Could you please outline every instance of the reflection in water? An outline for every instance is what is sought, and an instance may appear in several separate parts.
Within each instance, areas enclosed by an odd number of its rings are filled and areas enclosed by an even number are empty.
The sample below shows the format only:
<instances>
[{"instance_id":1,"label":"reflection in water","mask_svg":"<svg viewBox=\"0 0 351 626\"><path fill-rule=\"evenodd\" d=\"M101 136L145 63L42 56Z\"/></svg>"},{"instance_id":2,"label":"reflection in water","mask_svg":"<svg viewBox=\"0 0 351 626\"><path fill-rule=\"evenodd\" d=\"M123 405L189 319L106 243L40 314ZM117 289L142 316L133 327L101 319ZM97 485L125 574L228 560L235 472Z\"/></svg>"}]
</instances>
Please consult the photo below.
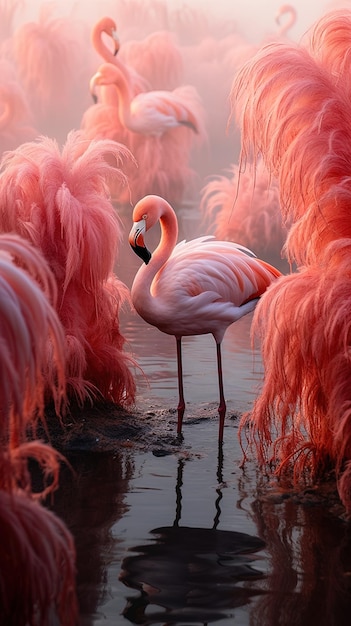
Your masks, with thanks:
<instances>
[{"instance_id":1,"label":"reflection in water","mask_svg":"<svg viewBox=\"0 0 351 626\"><path fill-rule=\"evenodd\" d=\"M300 626L309 626L314 623L320 626L349 626L351 606L351 527L340 519L330 515L325 506L308 501L310 494L306 494L306 503L298 504L291 499L285 499L280 504L265 498L256 500L253 504L253 515L260 535L266 542L266 549L270 559L270 572L262 584L268 593L261 596L251 614L251 624L257 626L289 625Z\"/></svg>"},{"instance_id":2,"label":"reflection in water","mask_svg":"<svg viewBox=\"0 0 351 626\"><path fill-rule=\"evenodd\" d=\"M56 513L63 518L74 536L77 555L77 590L81 619L79 625L89 626L95 623L94 618L107 593L107 576L108 568L115 558L116 542L111 530L113 524L126 513L127 509L124 501L129 482L133 475L133 463L129 454L85 453L70 455L68 459L75 473L63 466L60 483L60 488L55 496L54 508Z\"/></svg>"},{"instance_id":3,"label":"reflection in water","mask_svg":"<svg viewBox=\"0 0 351 626\"><path fill-rule=\"evenodd\" d=\"M248 485L244 473L239 480L238 489L241 495L240 507L254 523L259 537L265 542L267 575L262 581L262 588L266 593L260 596L250 612L250 626L296 626L346 626L350 625L351 603L351 524L338 515L345 512L340 502L334 481L295 493L272 484L269 477L263 477L257 469L255 499L248 491Z\"/></svg>"},{"instance_id":4,"label":"reflection in water","mask_svg":"<svg viewBox=\"0 0 351 626\"><path fill-rule=\"evenodd\" d=\"M226 618L231 609L247 604L252 597L263 593L253 582L263 578L263 573L251 565L258 558L256 552L262 550L265 544L257 537L241 532L221 530L217 528L221 514L220 503L222 496L222 472L223 454L220 448L217 476L218 482L216 504L216 513L212 528L180 526L181 516L184 459L180 459L178 463L176 490L176 513L173 525L169 527L162 527L151 530L152 542L145 545L133 547L129 551L139 553L134 556L127 556L122 562L120 580L128 587L138 590L141 594L129 598L122 615L135 624L155 624L161 622L167 624L200 622L204 624Z\"/></svg>"},{"instance_id":5,"label":"reflection in water","mask_svg":"<svg viewBox=\"0 0 351 626\"><path fill-rule=\"evenodd\" d=\"M53 508L63 518L74 535L77 549L78 593L81 613L79 626L124 626L128 624L195 624L214 622L244 626L349 626L351 611L351 528L339 518L334 495L317 496L307 493L297 500L292 493L277 494L261 486L262 478L254 464L239 468L242 454L237 437L237 419L228 420L224 444L226 481L223 480L223 455L217 459L217 419L208 419L212 403L217 418L217 386L212 336L189 338L185 343L185 378L190 404L188 414L202 419L186 420L187 428L183 445L175 450L175 455L189 456L187 480L183 486L184 458L179 459L176 472L176 457L126 451L117 454L81 453L70 457L76 476L64 468ZM149 326L135 315L127 312L122 320L127 338L150 384L140 372L136 372L139 392L138 405L163 409L175 405L177 394L177 379L174 338ZM250 314L228 329L223 346L223 361L228 402L234 416L249 408L261 377L261 363L257 353L252 354L249 336L251 318ZM122 258L125 266L119 274L129 286L139 264L134 254L126 250ZM217 480L211 484L217 468ZM172 494L175 485L175 502Z\"/></svg>"}]
</instances>

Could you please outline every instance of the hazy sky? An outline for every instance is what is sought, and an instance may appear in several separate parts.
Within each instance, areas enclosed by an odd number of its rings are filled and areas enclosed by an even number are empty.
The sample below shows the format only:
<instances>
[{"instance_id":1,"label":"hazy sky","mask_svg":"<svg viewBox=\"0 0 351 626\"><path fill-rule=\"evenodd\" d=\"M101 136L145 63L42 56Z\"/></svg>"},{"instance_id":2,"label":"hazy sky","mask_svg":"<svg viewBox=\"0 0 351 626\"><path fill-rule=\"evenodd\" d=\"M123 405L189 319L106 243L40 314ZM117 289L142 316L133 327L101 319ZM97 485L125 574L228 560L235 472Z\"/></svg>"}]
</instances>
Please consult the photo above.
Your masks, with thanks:
<instances>
[{"instance_id":1,"label":"hazy sky","mask_svg":"<svg viewBox=\"0 0 351 626\"><path fill-rule=\"evenodd\" d=\"M284 0L166 0L168 5L179 8L184 5L199 7L206 10L211 15L228 15L229 19L234 20L249 38L260 41L265 35L276 31L275 16L280 6L290 3L297 10L297 21L295 27L288 33L291 38L298 40L303 34L315 21L329 10L342 7L351 9L351 0L294 0L290 2L284 2ZM112 0L58 0L57 4L62 8L76 6L83 7L86 15L105 10L106 6L113 6ZM37 15L38 6L45 4L45 0L25 0L24 4L25 8L22 12L22 18L29 10L33 16L33 10Z\"/></svg>"},{"instance_id":2,"label":"hazy sky","mask_svg":"<svg viewBox=\"0 0 351 626\"><path fill-rule=\"evenodd\" d=\"M290 35L297 39L320 17L331 9L343 7L351 9L351 0L294 0L290 3L283 0L186 0L186 4L197 6L208 9L211 14L216 10L223 14L225 14L236 20L249 36L251 33L254 38L259 38L275 30L275 16L278 10L282 5L289 4L293 6L297 11L297 22ZM181 7L183 0L169 0L169 2Z\"/></svg>"}]
</instances>

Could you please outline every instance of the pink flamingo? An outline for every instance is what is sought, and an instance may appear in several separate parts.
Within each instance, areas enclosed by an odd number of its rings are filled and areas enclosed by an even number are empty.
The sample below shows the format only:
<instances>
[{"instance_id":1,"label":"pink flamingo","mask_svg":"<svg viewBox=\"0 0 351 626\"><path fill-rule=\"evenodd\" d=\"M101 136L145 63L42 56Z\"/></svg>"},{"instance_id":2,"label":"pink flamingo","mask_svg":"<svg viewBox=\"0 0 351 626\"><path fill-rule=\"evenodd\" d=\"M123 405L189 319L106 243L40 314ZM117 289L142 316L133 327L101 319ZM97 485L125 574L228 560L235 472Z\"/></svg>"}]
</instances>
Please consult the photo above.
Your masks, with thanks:
<instances>
[{"instance_id":1,"label":"pink flamingo","mask_svg":"<svg viewBox=\"0 0 351 626\"><path fill-rule=\"evenodd\" d=\"M163 90L144 92L134 96L126 79L121 70L114 65L109 63L102 64L90 82L90 91L96 98L96 88L100 85L114 85L119 97L118 104L119 116L124 126L133 132L148 135L159 137L170 129L180 126L186 126L196 133L199 132L197 115L198 99L196 92L191 86L182 86L171 91Z\"/></svg>"},{"instance_id":2,"label":"pink flamingo","mask_svg":"<svg viewBox=\"0 0 351 626\"><path fill-rule=\"evenodd\" d=\"M291 29L295 24L297 20L297 10L293 5L289 4L284 4L279 7L275 17L275 22L279 25L278 38L284 38ZM289 16L283 18L283 23L281 22L281 18L286 15Z\"/></svg>"},{"instance_id":3,"label":"pink flamingo","mask_svg":"<svg viewBox=\"0 0 351 626\"><path fill-rule=\"evenodd\" d=\"M204 120L204 112L196 90L187 84L172 91L163 90L139 93L134 98L130 87L121 71L112 64L103 64L91 80L90 88L94 96L100 85L113 84L119 96L118 105L115 109L116 127L113 122L113 110L109 109L111 124L110 131L104 127L104 132L116 140L124 141L134 156L138 164L139 170L143 172L143 177L137 171L130 179L133 202L150 191L164 195L178 203L182 200L187 186L193 181L195 186L195 173L190 166L190 159L195 137L198 143L207 141ZM120 121L129 134L118 136ZM86 134L87 128L82 119L82 128ZM95 132L100 132L98 127Z\"/></svg>"},{"instance_id":4,"label":"pink flamingo","mask_svg":"<svg viewBox=\"0 0 351 626\"><path fill-rule=\"evenodd\" d=\"M91 39L94 49L101 58L106 62L117 66L124 75L127 81L130 82L132 91L136 94L141 91L147 91L151 86L143 75L134 70L132 66L129 66L121 61L120 55L116 56L120 49L120 43L118 35L116 22L111 18L106 16L99 19L94 25L91 34ZM113 104L118 105L118 96L114 87L110 85L107 85L102 88L100 96L102 100L105 104ZM108 47L104 39L104 35L110 38L112 45L112 49Z\"/></svg>"},{"instance_id":5,"label":"pink flamingo","mask_svg":"<svg viewBox=\"0 0 351 626\"><path fill-rule=\"evenodd\" d=\"M203 223L207 224L208 232L212 232L218 239L241 242L246 246L255 250L260 256L268 255L274 258L281 258L281 252L287 233L287 229L282 222L279 198L279 187L277 181L271 177L262 160L259 160L255 168L247 164L246 169L241 172L237 164L233 165L229 171L231 177L222 175L213 177L206 183L201 192L200 211L203 217Z\"/></svg>"},{"instance_id":6,"label":"pink flamingo","mask_svg":"<svg viewBox=\"0 0 351 626\"><path fill-rule=\"evenodd\" d=\"M129 241L133 249L146 263L138 271L133 282L131 293L135 309L144 320L166 333L176 336L177 352L179 400L177 434L181 434L185 407L182 374L181 336L212 333L216 343L219 391L219 443L222 444L226 405L224 395L221 356L221 343L228 326L254 309L259 298L276 278L280 276L280 272L269 264L259 259L249 250L237 244L216 240L209 237L203 237L176 245L178 234L178 227L176 215L170 204L160 196L148 195L135 204L133 212L133 226L129 235ZM144 244L144 234L159 222L161 227L160 243L152 255Z\"/></svg>"},{"instance_id":7,"label":"pink flamingo","mask_svg":"<svg viewBox=\"0 0 351 626\"><path fill-rule=\"evenodd\" d=\"M306 45L277 44L264 47L236 76L233 84L232 103L237 112L242 132L243 149L242 158L262 154L268 168L279 179L282 211L292 220L285 247L289 256L302 266L296 274L283 277L263 296L255 312L252 329L261 339L265 376L262 390L250 414L242 419L241 434L249 423L249 441L254 447L261 462L275 463L278 475L290 476L291 469L296 482L323 478L331 468L335 470L339 493L347 511L351 515L351 451L349 354L350 294L345 276L350 274L351 222L349 212L351 192L348 164L351 158L349 76L342 71L342 56L338 46L344 46L346 19L350 20L351 12L346 12L339 38L333 30L340 22L340 14L331 13L323 19L323 31L319 22L312 28ZM322 64L324 57L331 61Z\"/></svg>"},{"instance_id":8,"label":"pink flamingo","mask_svg":"<svg viewBox=\"0 0 351 626\"><path fill-rule=\"evenodd\" d=\"M0 231L17 233L28 239L41 250L54 273L58 291L57 310L65 330L66 372L70 396L82 403L92 397L125 405L131 404L134 399L135 385L130 367L135 365L123 349L124 339L119 327L119 308L130 299L128 289L117 277L113 270L122 233L121 223L111 202L108 184L109 178L119 181L121 186L127 185L127 178L118 165L131 162L132 158L128 150L115 142L104 140L89 141L84 139L79 131L71 131L61 152L56 141L43 136L36 142L29 142L4 155L0 180ZM114 165L107 162L106 155L114 158Z\"/></svg>"},{"instance_id":9,"label":"pink flamingo","mask_svg":"<svg viewBox=\"0 0 351 626\"><path fill-rule=\"evenodd\" d=\"M43 256L28 241L13 234L0 234L0 280L1 338L0 397L2 406L0 425L1 442L0 449L0 530L3 541L0 558L0 616L4 623L34 623L43 626L56 619L70 626L77 624L78 610L75 588L75 549L72 536L62 521L37 501L57 489L59 469L62 456L49 445L38 441L27 441L32 429L35 436L35 427L39 417L44 421L44 407L48 386L54 398L57 413L65 401L64 350L64 333L54 306L57 293L54 278ZM34 493L28 463L30 459L35 459L42 470L44 482L43 491Z\"/></svg>"}]
</instances>

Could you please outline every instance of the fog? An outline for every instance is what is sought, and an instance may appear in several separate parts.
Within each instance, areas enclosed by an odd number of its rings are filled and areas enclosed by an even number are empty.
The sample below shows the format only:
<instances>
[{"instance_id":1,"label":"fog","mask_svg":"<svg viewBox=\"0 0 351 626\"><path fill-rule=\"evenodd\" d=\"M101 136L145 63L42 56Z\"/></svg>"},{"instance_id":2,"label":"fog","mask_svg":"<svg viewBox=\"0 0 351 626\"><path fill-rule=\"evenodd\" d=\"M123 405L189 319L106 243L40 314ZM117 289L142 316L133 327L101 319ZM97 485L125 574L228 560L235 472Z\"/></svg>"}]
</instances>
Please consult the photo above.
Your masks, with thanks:
<instances>
[{"instance_id":1,"label":"fog","mask_svg":"<svg viewBox=\"0 0 351 626\"><path fill-rule=\"evenodd\" d=\"M252 41L256 43L271 33L276 31L275 17L280 7L289 4L297 10L297 20L290 33L291 37L298 40L311 25L322 15L329 10L342 7L351 9L351 0L307 0L297 0L287 3L282 0L218 0L214 2L210 0L167 0L163 1L157 0L153 4L164 4L171 9L180 9L185 6L194 7L206 12L210 16L221 18L225 16L236 22L238 28ZM118 2L109 0L60 0L60 2L52 3L57 8L59 7L62 14L72 11L79 14L87 20L94 19L107 12L116 19L118 19L117 10ZM46 3L41 0L33 0L22 3L21 8L16 17L16 23L37 17L39 8Z\"/></svg>"},{"instance_id":2,"label":"fog","mask_svg":"<svg viewBox=\"0 0 351 626\"><path fill-rule=\"evenodd\" d=\"M228 137L229 97L233 77L239 66L254 54L265 43L280 39L289 42L298 42L320 17L330 10L342 7L351 9L351 1L329 0L295 0L288 4L279 0L162 0L60 0L56 1L32 0L0 0L0 60L11 64L6 79L17 77L18 82L16 95L20 114L13 115L6 128L3 115L0 131L0 154L43 133L64 142L70 129L84 129L89 138L102 136L100 120L94 117L98 110L92 108L92 99L89 90L90 79L96 72L105 57L92 41L94 26L107 15L116 22L120 44L119 60L148 81L153 90L161 89L172 90L181 85L191 85L196 89L205 111L208 140L208 155L204 164L204 156L192 152L195 168L203 176L219 173L236 161L240 146L237 128ZM175 35L169 48L161 50L159 41L148 57L147 38L158 31ZM104 117L104 137L117 139L114 128L107 129ZM103 37L111 55L111 40ZM278 24L277 14L285 7ZM20 106L19 90L24 91ZM4 84L6 74L3 68L2 79Z\"/></svg>"}]
</instances>

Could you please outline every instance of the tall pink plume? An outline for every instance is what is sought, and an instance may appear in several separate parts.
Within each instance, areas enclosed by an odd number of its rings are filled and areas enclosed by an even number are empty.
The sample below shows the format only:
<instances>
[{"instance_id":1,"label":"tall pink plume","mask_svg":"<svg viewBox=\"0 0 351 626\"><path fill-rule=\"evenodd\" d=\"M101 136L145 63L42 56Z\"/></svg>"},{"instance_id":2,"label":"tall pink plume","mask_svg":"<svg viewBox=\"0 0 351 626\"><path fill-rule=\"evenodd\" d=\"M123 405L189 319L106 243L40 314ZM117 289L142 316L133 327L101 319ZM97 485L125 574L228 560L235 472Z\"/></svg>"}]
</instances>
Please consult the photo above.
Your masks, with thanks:
<instances>
[{"instance_id":1,"label":"tall pink plume","mask_svg":"<svg viewBox=\"0 0 351 626\"><path fill-rule=\"evenodd\" d=\"M348 278L351 271L351 185L350 170L351 154L349 77L343 62L350 35L351 11L330 13L313 27L300 45L274 44L265 46L238 73L233 82L231 94L232 111L242 130L242 164L250 157L255 161L262 155L269 171L278 178L283 217L292 221L286 244L287 256L302 266L297 273L280 278L262 297L254 313L252 333L260 338L265 375L262 387L250 414L243 417L240 432L243 442L245 432L261 463L271 463L279 476L293 476L296 481L324 478L329 470L335 470L340 498L351 516L351 421L350 362L351 292Z\"/></svg>"},{"instance_id":2,"label":"tall pink plume","mask_svg":"<svg viewBox=\"0 0 351 626\"><path fill-rule=\"evenodd\" d=\"M313 481L322 477L331 469L336 468L340 496L347 510L351 513L351 399L350 375L351 359L349 343L351 330L351 283L344 278L350 275L351 239L339 239L327 246L318 264L303 268L299 272L282 277L271 286L260 300L255 311L252 330L253 338L259 337L265 372L264 381L251 413L244 416L240 428L242 442L245 437L245 427L249 426L248 436L261 462L273 464L278 474L288 476L293 472L296 482L306 478Z\"/></svg>"},{"instance_id":3,"label":"tall pink plume","mask_svg":"<svg viewBox=\"0 0 351 626\"><path fill-rule=\"evenodd\" d=\"M349 165L351 154L350 100L342 76L336 85L328 69L321 66L304 47L296 44L273 43L264 47L239 70L232 85L231 96L232 112L236 115L242 134L242 164L248 157L256 159L261 153L268 168L279 181L283 217L293 223L288 236L286 247L290 260L303 264L314 262L327 244L335 238L351 236L351 222L349 218L349 207L351 187L349 176Z\"/></svg>"},{"instance_id":4,"label":"tall pink plume","mask_svg":"<svg viewBox=\"0 0 351 626\"><path fill-rule=\"evenodd\" d=\"M283 245L288 231L282 222L279 199L279 187L276 180L269 173L261 158L256 164L256 168L247 163L245 171L241 172L237 164L232 165L227 176L223 175L212 177L202 189L200 207L203 221L209 232L213 233L218 239L239 242L252 249L260 256L265 255L280 258Z\"/></svg>"},{"instance_id":5,"label":"tall pink plume","mask_svg":"<svg viewBox=\"0 0 351 626\"><path fill-rule=\"evenodd\" d=\"M0 619L2 624L31 624L41 626L57 623L67 626L75 626L78 622L78 608L75 590L75 548L71 534L60 519L49 510L20 493L12 494L0 490L0 532L2 540L0 555Z\"/></svg>"},{"instance_id":6,"label":"tall pink plume","mask_svg":"<svg viewBox=\"0 0 351 626\"><path fill-rule=\"evenodd\" d=\"M10 492L19 488L32 494L31 478L28 469L28 458L35 458L42 470L45 478L43 489L38 495L44 497L58 486L59 463L63 457L49 446L33 441L28 443L27 438L31 430L35 437L38 418L45 424L44 410L47 397L53 398L57 414L61 414L66 405L64 332L54 307L56 303L56 284L43 256L27 241L13 234L0 234L0 332L1 336L0 387L1 412L0 431L3 450L0 449L0 488Z\"/></svg>"},{"instance_id":7,"label":"tall pink plume","mask_svg":"<svg viewBox=\"0 0 351 626\"><path fill-rule=\"evenodd\" d=\"M78 614L75 587L75 550L72 536L62 521L36 501L58 488L60 464L63 459L51 446L35 440L28 440L32 427L34 436L38 417L45 423L44 410L46 393L49 387L59 413L65 400L64 349L64 333L55 309L57 292L54 278L42 254L27 241L14 234L0 234L0 393L1 409L0 432L0 532L2 539L0 559L0 623L35 624L42 626L55 622L75 626ZM43 485L40 491L33 493L32 478L28 463L30 459L34 459L42 471Z\"/></svg>"},{"instance_id":8,"label":"tall pink plume","mask_svg":"<svg viewBox=\"0 0 351 626\"><path fill-rule=\"evenodd\" d=\"M124 341L119 328L119 309L129 298L129 292L113 273L122 231L121 223L111 201L108 185L109 177L127 186L127 179L119 166L134 159L127 149L113 141L85 141L78 131L71 131L61 152L56 141L43 136L36 142L28 142L3 157L0 179L0 232L13 231L28 239L41 251L53 272L56 282L58 295L56 308L65 331L66 371L69 396L82 403L92 396L122 404L129 404L134 401L135 385L131 370L133 363L123 348Z\"/></svg>"},{"instance_id":9,"label":"tall pink plume","mask_svg":"<svg viewBox=\"0 0 351 626\"><path fill-rule=\"evenodd\" d=\"M337 85L341 78L345 89L347 87L350 94L351 82L350 71L349 71L351 59L351 11L347 9L339 9L327 13L318 20L311 30L307 31L305 44L307 48L318 63L329 71L332 79Z\"/></svg>"},{"instance_id":10,"label":"tall pink plume","mask_svg":"<svg viewBox=\"0 0 351 626\"><path fill-rule=\"evenodd\" d=\"M2 356L0 369L1 383L0 393L3 419L7 422L10 416L10 408L26 428L28 421L36 414L43 418L45 397L48 393L54 400L57 413L61 412L62 407L65 403L64 334L60 321L54 308L57 303L57 290L54 278L42 254L27 241L14 234L0 234L0 285L2 296L0 300L1 318L1 339Z\"/></svg>"}]
</instances>

